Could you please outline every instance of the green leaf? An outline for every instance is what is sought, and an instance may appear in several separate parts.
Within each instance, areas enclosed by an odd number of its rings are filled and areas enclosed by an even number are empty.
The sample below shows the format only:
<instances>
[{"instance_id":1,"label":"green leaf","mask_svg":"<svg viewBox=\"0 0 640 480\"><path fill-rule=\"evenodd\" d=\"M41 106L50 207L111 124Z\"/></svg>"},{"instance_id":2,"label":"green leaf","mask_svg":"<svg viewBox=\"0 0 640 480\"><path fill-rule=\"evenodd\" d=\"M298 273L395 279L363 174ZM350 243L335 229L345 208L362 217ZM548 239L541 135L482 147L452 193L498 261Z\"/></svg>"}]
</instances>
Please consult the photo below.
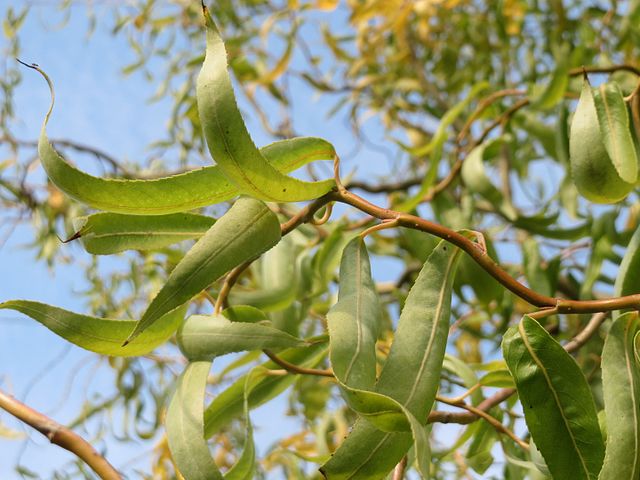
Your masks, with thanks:
<instances>
[{"instance_id":1,"label":"green leaf","mask_svg":"<svg viewBox=\"0 0 640 480\"><path fill-rule=\"evenodd\" d=\"M428 193L437 177L438 169L443 157L443 149L448 136L448 132L449 128L465 110L474 98L487 89L490 85L487 81L482 81L472 86L467 96L445 113L440 122L437 129L429 143L422 147L408 149L411 154L417 157L429 155L429 168L425 176L420 189L416 195L396 207L397 210L404 211L410 211L416 208L417 205L421 203L424 196Z\"/></svg>"},{"instance_id":2,"label":"green leaf","mask_svg":"<svg viewBox=\"0 0 640 480\"><path fill-rule=\"evenodd\" d=\"M551 79L542 92L538 95L534 95L532 99L532 106L545 110L552 108L561 101L568 85L569 79L569 75L570 45L566 43L557 49L555 57L556 57L557 66L552 75Z\"/></svg>"},{"instance_id":3,"label":"green leaf","mask_svg":"<svg viewBox=\"0 0 640 480\"><path fill-rule=\"evenodd\" d=\"M248 399L252 390L269 371L261 367L255 367L244 377L243 388L243 404L246 421L246 434L243 451L237 462L223 477L217 467L212 457L204 435L204 401L208 376L212 360L190 362L178 380L176 392L172 398L167 411L166 422L167 437L172 457L183 477L188 480L214 480L224 478L228 480L252 480L254 474L255 464L255 446L253 440L253 431L249 415Z\"/></svg>"},{"instance_id":4,"label":"green leaf","mask_svg":"<svg viewBox=\"0 0 640 480\"><path fill-rule=\"evenodd\" d=\"M187 253L171 273L166 283L154 298L129 338L130 341L152 324L161 316L186 302L224 274L236 266L261 254L276 244L281 239L280 226L276 215L261 201L244 197L238 200L225 215L221 217Z\"/></svg>"},{"instance_id":5,"label":"green leaf","mask_svg":"<svg viewBox=\"0 0 640 480\"><path fill-rule=\"evenodd\" d=\"M273 167L255 146L247 130L237 106L233 89L227 68L226 51L216 26L205 6L204 13L206 28L206 54L202 69L197 80L197 97L198 109L210 153L224 174L242 192L263 200L272 201L299 201L317 198L328 192L335 185L333 180L318 182L304 182L283 174Z\"/></svg>"},{"instance_id":6,"label":"green leaf","mask_svg":"<svg viewBox=\"0 0 640 480\"><path fill-rule=\"evenodd\" d=\"M138 337L123 347L122 344L136 324L136 321L98 318L74 313L69 311L42 303L24 300L12 300L0 304L0 309L11 309L22 313L37 321L59 336L76 345L96 353L115 356L134 356L145 355L168 340L178 328L184 317L187 308L180 308L166 314Z\"/></svg>"},{"instance_id":7,"label":"green leaf","mask_svg":"<svg viewBox=\"0 0 640 480\"><path fill-rule=\"evenodd\" d=\"M528 428L546 462L553 477L560 479L595 479L602 465L604 446L598 423L594 401L586 380L575 360L548 333L540 324L530 317L525 315L517 327L510 328L505 334L502 346L504 358L516 384Z\"/></svg>"},{"instance_id":8,"label":"green leaf","mask_svg":"<svg viewBox=\"0 0 640 480\"><path fill-rule=\"evenodd\" d=\"M149 180L106 179L92 176L70 165L53 147L49 141L46 132L46 127L54 106L54 95L52 83L44 72L36 68L43 75L49 86L52 97L51 104L44 121L38 143L38 152L43 166L49 178L58 188L71 197L94 208L110 212L141 215L159 215L186 211L229 200L240 194L239 189L229 181L219 166L210 166L171 176ZM314 160L331 159L336 155L332 145L322 139L310 137L301 137L277 142L260 149L260 154L269 162L270 167L286 174Z\"/></svg>"},{"instance_id":9,"label":"green leaf","mask_svg":"<svg viewBox=\"0 0 640 480\"><path fill-rule=\"evenodd\" d=\"M585 78L579 102L571 124L570 135L570 164L573 181L579 193L590 201L598 203L615 203L625 198L634 187L633 183L626 182L619 176L603 142L592 90L587 80Z\"/></svg>"},{"instance_id":10,"label":"green leaf","mask_svg":"<svg viewBox=\"0 0 640 480\"><path fill-rule=\"evenodd\" d=\"M255 323L232 322L221 315L206 316L202 315L192 315L184 322L177 333L177 340L181 351L189 360L197 360L208 359L234 352L263 349L300 347L308 344L304 341L272 327Z\"/></svg>"},{"instance_id":11,"label":"green leaf","mask_svg":"<svg viewBox=\"0 0 640 480\"><path fill-rule=\"evenodd\" d=\"M640 226L634 233L628 245L624 256L619 268L614 287L614 292L615 296L623 296L633 294L640 293Z\"/></svg>"},{"instance_id":12,"label":"green leaf","mask_svg":"<svg viewBox=\"0 0 640 480\"><path fill-rule=\"evenodd\" d=\"M255 290L243 291L238 286L233 289L229 296L229 303L234 304L250 305L267 312L281 310L287 307L295 300L298 284L297 279L295 250L291 238L288 236L283 238L275 247L270 250L255 264L259 279L259 288Z\"/></svg>"},{"instance_id":13,"label":"green leaf","mask_svg":"<svg viewBox=\"0 0 640 480\"><path fill-rule=\"evenodd\" d=\"M510 202L497 187L495 187L487 175L484 166L484 161L496 156L500 147L508 140L504 137L498 137L482 144L474 148L464 160L461 171L461 177L465 184L469 190L482 196L503 213L508 219L512 221L516 219L518 214Z\"/></svg>"},{"instance_id":14,"label":"green leaf","mask_svg":"<svg viewBox=\"0 0 640 480\"><path fill-rule=\"evenodd\" d=\"M627 183L635 183L638 176L638 158L633 139L632 139L627 108L623 95L617 83L613 82L602 83L598 88L593 89L593 98L597 114L601 137L607 152L620 178Z\"/></svg>"},{"instance_id":15,"label":"green leaf","mask_svg":"<svg viewBox=\"0 0 640 480\"><path fill-rule=\"evenodd\" d=\"M183 477L189 480L222 480L222 476L214 461L204 436L203 414L205 393L208 375L211 367L211 361L198 361L189 363L177 381L177 389L169 404L166 417L166 429L169 446L173 459Z\"/></svg>"},{"instance_id":16,"label":"green leaf","mask_svg":"<svg viewBox=\"0 0 640 480\"><path fill-rule=\"evenodd\" d=\"M632 480L640 477L640 364L634 353L640 324L637 312L629 312L617 318L612 324L605 341L602 353L602 378L607 430L607 436L604 463L598 480Z\"/></svg>"},{"instance_id":17,"label":"green leaf","mask_svg":"<svg viewBox=\"0 0 640 480\"><path fill-rule=\"evenodd\" d=\"M356 237L348 243L343 252L340 269L338 302L331 308L327 315L327 324L330 337L330 359L334 373L340 382L353 388L372 389L376 379L376 351L375 346L381 319L381 308L375 285L372 279L369 257L362 237Z\"/></svg>"},{"instance_id":18,"label":"green leaf","mask_svg":"<svg viewBox=\"0 0 640 480\"><path fill-rule=\"evenodd\" d=\"M205 430L205 438L208 438L242 413L244 389L246 374L237 380L213 400L204 413ZM254 409L279 395L295 382L296 375L284 375L282 376L267 376L255 385L248 397L249 408ZM318 343L309 347L289 349L279 353L279 358L306 368L315 368L326 355L326 345ZM260 365L269 370L279 370L280 366L270 360Z\"/></svg>"},{"instance_id":19,"label":"green leaf","mask_svg":"<svg viewBox=\"0 0 640 480\"><path fill-rule=\"evenodd\" d=\"M184 240L198 238L202 236L214 223L215 219L207 216L187 213L179 213L153 216L129 215L110 213L99 213L74 219L74 227L76 231L72 238L81 238L87 252L96 255L102 255L118 253L127 250L156 250Z\"/></svg>"},{"instance_id":20,"label":"green leaf","mask_svg":"<svg viewBox=\"0 0 640 480\"><path fill-rule=\"evenodd\" d=\"M368 421L361 419L357 421L350 433L328 462L323 465L321 472L329 479L372 479L383 478L400 460L414 442L417 452L418 469L424 475L429 475L429 453L427 417L433 405L440 380L440 375L448 336L451 298L455 270L460 251L446 242L441 241L427 260L407 298L399 320L393 343L374 390L380 397L385 396L399 404L413 434L384 432Z\"/></svg>"}]
</instances>

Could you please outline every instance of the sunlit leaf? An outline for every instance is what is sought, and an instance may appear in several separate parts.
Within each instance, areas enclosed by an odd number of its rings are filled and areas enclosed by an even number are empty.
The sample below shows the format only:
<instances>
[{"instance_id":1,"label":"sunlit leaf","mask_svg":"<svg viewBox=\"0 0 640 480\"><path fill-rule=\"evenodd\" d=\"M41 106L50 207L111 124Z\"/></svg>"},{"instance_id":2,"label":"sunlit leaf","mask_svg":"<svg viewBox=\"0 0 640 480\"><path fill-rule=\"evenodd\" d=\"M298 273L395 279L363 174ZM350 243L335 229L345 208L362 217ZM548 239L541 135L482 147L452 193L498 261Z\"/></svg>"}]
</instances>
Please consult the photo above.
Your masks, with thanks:
<instances>
[{"instance_id":1,"label":"sunlit leaf","mask_svg":"<svg viewBox=\"0 0 640 480\"><path fill-rule=\"evenodd\" d=\"M122 344L135 326L137 322L132 320L107 319L78 314L56 307L42 303L24 300L12 300L0 304L0 309L10 309L18 311L34 319L64 339L87 350L106 355L121 356L134 356L146 354L169 339L183 321L186 309L180 308L166 314L160 318L142 334L123 347Z\"/></svg>"},{"instance_id":2,"label":"sunlit leaf","mask_svg":"<svg viewBox=\"0 0 640 480\"><path fill-rule=\"evenodd\" d=\"M73 221L76 232L72 238L80 238L87 252L96 255L114 254L127 250L152 250L159 249L184 240L198 238L202 236L214 223L215 219L207 216L185 213L149 216L143 215L127 215L111 213L98 213L85 217L78 217Z\"/></svg>"},{"instance_id":3,"label":"sunlit leaf","mask_svg":"<svg viewBox=\"0 0 640 480\"><path fill-rule=\"evenodd\" d=\"M230 179L242 192L261 199L271 201L297 201L317 198L328 192L334 185L333 179L320 182L304 182L282 174L271 165L255 146L247 130L237 106L230 78L227 69L226 50L214 22L206 8L204 8L207 37L207 51L202 69L198 77L197 86L198 108L208 146L212 156L226 177Z\"/></svg>"},{"instance_id":4,"label":"sunlit leaf","mask_svg":"<svg viewBox=\"0 0 640 480\"><path fill-rule=\"evenodd\" d=\"M283 348L290 348L308 345L304 341L272 327L255 323L235 322L230 321L221 315L216 316L192 315L182 325L177 334L177 339L180 349L185 356L192 360L208 359L234 352L262 349Z\"/></svg>"},{"instance_id":5,"label":"sunlit leaf","mask_svg":"<svg viewBox=\"0 0 640 480\"><path fill-rule=\"evenodd\" d=\"M187 253L171 273L166 283L150 304L128 340L133 339L161 316L186 302L224 274L234 267L261 254L276 244L281 239L280 226L276 215L263 203L258 200L243 197L239 199L227 213L219 219Z\"/></svg>"}]
</instances>

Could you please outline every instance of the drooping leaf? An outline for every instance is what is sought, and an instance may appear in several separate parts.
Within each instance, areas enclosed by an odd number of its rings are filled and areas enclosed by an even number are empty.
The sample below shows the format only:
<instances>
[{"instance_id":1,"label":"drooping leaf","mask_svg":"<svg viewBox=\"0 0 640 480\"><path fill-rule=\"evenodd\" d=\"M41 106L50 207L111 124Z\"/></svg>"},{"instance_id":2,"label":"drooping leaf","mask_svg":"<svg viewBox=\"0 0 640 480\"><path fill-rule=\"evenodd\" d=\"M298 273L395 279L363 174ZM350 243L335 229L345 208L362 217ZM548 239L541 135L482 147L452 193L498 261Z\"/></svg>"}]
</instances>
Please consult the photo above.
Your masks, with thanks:
<instances>
[{"instance_id":1,"label":"drooping leaf","mask_svg":"<svg viewBox=\"0 0 640 480\"><path fill-rule=\"evenodd\" d=\"M583 85L579 102L571 124L570 135L570 162L573 181L579 193L590 201L598 203L614 203L624 199L633 188L635 184L626 182L618 175L617 170L607 152L600 128L592 90L586 78Z\"/></svg>"},{"instance_id":2,"label":"drooping leaf","mask_svg":"<svg viewBox=\"0 0 640 480\"><path fill-rule=\"evenodd\" d=\"M585 378L575 360L549 334L540 324L530 317L525 315L517 327L510 328L504 336L502 347L505 360L516 384L528 428L554 478L595 479L602 465L604 454L604 446L598 423L593 397Z\"/></svg>"},{"instance_id":3,"label":"drooping leaf","mask_svg":"<svg viewBox=\"0 0 640 480\"><path fill-rule=\"evenodd\" d=\"M623 95L617 83L613 82L602 83L598 88L593 89L593 98L597 115L602 141L619 177L626 183L635 183L638 176L638 158L630 128L628 111Z\"/></svg>"},{"instance_id":4,"label":"drooping leaf","mask_svg":"<svg viewBox=\"0 0 640 480\"><path fill-rule=\"evenodd\" d=\"M123 347L123 343L137 322L132 320L105 319L79 314L42 303L24 300L12 300L0 304L0 309L11 309L27 315L42 324L57 335L74 344L90 351L106 355L119 356L134 356L145 355L169 339L178 328L184 318L186 308L180 308L166 314L135 339Z\"/></svg>"},{"instance_id":5,"label":"drooping leaf","mask_svg":"<svg viewBox=\"0 0 640 480\"><path fill-rule=\"evenodd\" d=\"M164 314L185 303L225 273L236 266L261 254L276 244L281 239L280 226L276 215L261 201L244 197L239 199L225 215L221 217L187 253L171 273L167 281L148 307L129 339L133 339Z\"/></svg>"},{"instance_id":6,"label":"drooping leaf","mask_svg":"<svg viewBox=\"0 0 640 480\"><path fill-rule=\"evenodd\" d=\"M38 143L38 152L43 166L50 180L62 191L73 198L92 207L109 212L140 215L160 215L186 211L229 200L242 192L228 179L218 166L206 167L181 174L149 180L106 179L92 176L74 167L65 161L49 142L46 132L46 127L54 106L53 86L48 76L40 68L34 67L43 75L51 90L52 100L44 121ZM331 159L335 156L335 151L329 143L322 139L310 137L303 137L276 142L261 149L259 154L279 172L288 173L314 160Z\"/></svg>"},{"instance_id":7,"label":"drooping leaf","mask_svg":"<svg viewBox=\"0 0 640 480\"><path fill-rule=\"evenodd\" d=\"M440 376L448 334L451 296L455 270L460 251L446 242L441 241L427 260L408 296L400 316L392 347L373 391L381 396L386 396L401 406L413 434L398 432L384 432L375 427L370 421L359 419L350 433L328 462L322 466L321 471L328 479L372 479L383 478L400 460L414 442L418 452L416 459L419 471L427 476L430 462L429 457L428 430L426 424L428 414L432 407L440 380Z\"/></svg>"},{"instance_id":8,"label":"drooping leaf","mask_svg":"<svg viewBox=\"0 0 640 480\"><path fill-rule=\"evenodd\" d=\"M177 336L178 345L183 354L191 360L207 359L234 352L263 349L300 347L308 344L304 341L272 327L255 323L233 322L221 315L216 316L192 315L184 322L178 331Z\"/></svg>"},{"instance_id":9,"label":"drooping leaf","mask_svg":"<svg viewBox=\"0 0 640 480\"><path fill-rule=\"evenodd\" d=\"M253 440L253 431L249 415L248 399L251 391L269 371L261 367L255 367L245 376L243 384L243 405L246 422L246 433L243 451L239 459L223 477L213 459L204 435L204 402L207 380L212 360L202 360L189 363L178 380L176 390L167 410L166 427L168 441L172 456L183 478L190 480L215 480L223 478L227 480L252 480L254 474L255 464L255 446Z\"/></svg>"},{"instance_id":10,"label":"drooping leaf","mask_svg":"<svg viewBox=\"0 0 640 480\"><path fill-rule=\"evenodd\" d=\"M223 427L242 414L244 389L246 374L238 379L230 386L215 398L207 408L204 415L205 431L205 438L208 438ZM278 396L294 383L296 375L279 375L277 376L267 376L255 385L248 397L249 409L255 408ZM318 343L309 347L288 349L278 354L281 359L306 368L315 368L326 355L326 345ZM270 360L260 365L269 370L279 370L280 366Z\"/></svg>"},{"instance_id":11,"label":"drooping leaf","mask_svg":"<svg viewBox=\"0 0 640 480\"><path fill-rule=\"evenodd\" d=\"M166 417L166 429L169 446L173 459L183 477L190 480L222 480L222 476L214 461L204 436L203 414L204 410L204 402L207 379L211 366L211 361L198 361L189 363L177 381L176 391L169 404Z\"/></svg>"},{"instance_id":12,"label":"drooping leaf","mask_svg":"<svg viewBox=\"0 0 640 480\"><path fill-rule=\"evenodd\" d=\"M634 354L640 323L637 312L629 312L618 317L613 323L606 337L602 353L602 375L607 431L607 436L604 463L598 480L630 480L640 477L640 363Z\"/></svg>"},{"instance_id":13,"label":"drooping leaf","mask_svg":"<svg viewBox=\"0 0 640 480\"><path fill-rule=\"evenodd\" d=\"M333 180L318 182L306 182L284 175L272 166L255 146L247 130L237 106L233 89L227 68L227 57L224 45L217 28L206 7L204 11L207 49L202 69L197 80L197 97L198 109L209 149L212 156L223 173L242 192L263 200L272 201L299 201L317 198L328 192L335 185Z\"/></svg>"},{"instance_id":14,"label":"drooping leaf","mask_svg":"<svg viewBox=\"0 0 640 480\"><path fill-rule=\"evenodd\" d=\"M152 250L159 249L184 240L198 238L202 236L214 223L215 219L207 216L187 213L179 213L164 215L149 216L108 213L99 213L74 219L74 227L76 231L73 238L80 238L87 252L96 255L102 255L118 253L127 250Z\"/></svg>"},{"instance_id":15,"label":"drooping leaf","mask_svg":"<svg viewBox=\"0 0 640 480\"><path fill-rule=\"evenodd\" d=\"M557 64L549 82L541 93L532 97L532 106L545 110L552 108L561 101L568 85L569 79L568 70L569 72L570 49L570 45L566 43L558 48L555 56Z\"/></svg>"}]
</instances>

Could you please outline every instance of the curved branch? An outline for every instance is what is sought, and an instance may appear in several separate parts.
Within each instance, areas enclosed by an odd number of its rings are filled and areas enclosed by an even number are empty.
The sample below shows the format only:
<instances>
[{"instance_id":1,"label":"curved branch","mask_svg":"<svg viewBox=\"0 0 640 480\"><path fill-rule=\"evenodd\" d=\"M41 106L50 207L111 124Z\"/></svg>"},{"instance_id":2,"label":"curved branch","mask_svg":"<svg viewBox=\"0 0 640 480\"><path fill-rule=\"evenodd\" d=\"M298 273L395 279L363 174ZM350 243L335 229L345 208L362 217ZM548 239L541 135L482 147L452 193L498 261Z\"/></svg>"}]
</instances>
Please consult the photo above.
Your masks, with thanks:
<instances>
[{"instance_id":1,"label":"curved branch","mask_svg":"<svg viewBox=\"0 0 640 480\"><path fill-rule=\"evenodd\" d=\"M53 443L73 453L81 459L103 480L119 480L123 478L112 465L91 446L88 442L71 430L59 424L53 420L19 401L13 397L0 391L0 407L20 420L37 430L44 435Z\"/></svg>"}]
</instances>

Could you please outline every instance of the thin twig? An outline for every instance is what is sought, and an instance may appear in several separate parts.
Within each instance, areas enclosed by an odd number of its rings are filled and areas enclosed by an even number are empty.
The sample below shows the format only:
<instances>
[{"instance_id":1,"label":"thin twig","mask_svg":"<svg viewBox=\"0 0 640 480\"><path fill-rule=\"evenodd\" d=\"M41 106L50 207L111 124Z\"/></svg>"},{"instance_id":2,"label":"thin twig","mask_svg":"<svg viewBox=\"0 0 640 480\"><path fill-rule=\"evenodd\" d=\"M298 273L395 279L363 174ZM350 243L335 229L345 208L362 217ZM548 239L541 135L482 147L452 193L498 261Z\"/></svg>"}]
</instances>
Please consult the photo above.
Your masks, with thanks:
<instances>
[{"instance_id":1,"label":"thin twig","mask_svg":"<svg viewBox=\"0 0 640 480\"><path fill-rule=\"evenodd\" d=\"M279 357L274 353L270 350L264 349L263 351L267 357L280 366L291 373L312 375L319 376L324 376L334 378L334 372L330 369L323 370L317 369L312 369L298 366L287 361Z\"/></svg>"},{"instance_id":2,"label":"thin twig","mask_svg":"<svg viewBox=\"0 0 640 480\"><path fill-rule=\"evenodd\" d=\"M74 432L56 422L50 418L24 404L13 397L0 391L0 407L23 422L37 430L49 439L51 443L55 444L71 452L81 459L103 480L119 480L123 478L114 467L85 440Z\"/></svg>"},{"instance_id":3,"label":"thin twig","mask_svg":"<svg viewBox=\"0 0 640 480\"><path fill-rule=\"evenodd\" d=\"M443 403L460 408L464 409L485 420L499 432L508 436L524 450L528 451L529 447L529 444L520 439L517 435L492 416L485 411L462 402L453 401L447 398L439 396L436 396L436 400Z\"/></svg>"},{"instance_id":4,"label":"thin twig","mask_svg":"<svg viewBox=\"0 0 640 480\"><path fill-rule=\"evenodd\" d=\"M404 480L408 459L406 454L402 459L396 466L394 470L392 479L395 480Z\"/></svg>"}]
</instances>

